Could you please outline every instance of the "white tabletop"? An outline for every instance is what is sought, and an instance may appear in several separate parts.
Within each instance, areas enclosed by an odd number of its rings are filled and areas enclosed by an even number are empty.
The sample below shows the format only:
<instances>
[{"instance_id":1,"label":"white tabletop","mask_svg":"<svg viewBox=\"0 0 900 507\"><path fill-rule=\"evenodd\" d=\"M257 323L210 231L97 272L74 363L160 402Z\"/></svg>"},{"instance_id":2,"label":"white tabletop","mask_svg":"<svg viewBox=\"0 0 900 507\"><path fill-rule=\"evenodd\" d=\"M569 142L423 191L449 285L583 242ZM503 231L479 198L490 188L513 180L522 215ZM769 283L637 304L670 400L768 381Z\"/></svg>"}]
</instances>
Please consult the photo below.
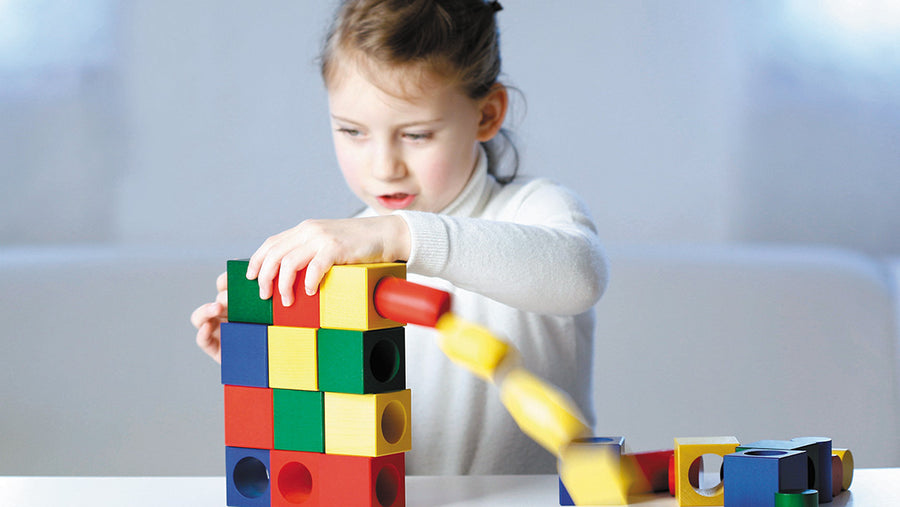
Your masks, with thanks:
<instances>
[{"instance_id":1,"label":"white tabletop","mask_svg":"<svg viewBox=\"0 0 900 507\"><path fill-rule=\"evenodd\" d=\"M0 477L0 506L35 507L127 506L132 507L159 506L224 507L224 477ZM550 475L535 476L459 476L439 477L407 476L407 505L411 507L455 506L460 507L514 506L519 507L549 507L558 506L557 477ZM900 505L900 469L864 469L855 471L851 492L845 492L835 498L832 507L858 506L871 507ZM657 495L641 500L641 506L677 506L675 499L666 495Z\"/></svg>"}]
</instances>

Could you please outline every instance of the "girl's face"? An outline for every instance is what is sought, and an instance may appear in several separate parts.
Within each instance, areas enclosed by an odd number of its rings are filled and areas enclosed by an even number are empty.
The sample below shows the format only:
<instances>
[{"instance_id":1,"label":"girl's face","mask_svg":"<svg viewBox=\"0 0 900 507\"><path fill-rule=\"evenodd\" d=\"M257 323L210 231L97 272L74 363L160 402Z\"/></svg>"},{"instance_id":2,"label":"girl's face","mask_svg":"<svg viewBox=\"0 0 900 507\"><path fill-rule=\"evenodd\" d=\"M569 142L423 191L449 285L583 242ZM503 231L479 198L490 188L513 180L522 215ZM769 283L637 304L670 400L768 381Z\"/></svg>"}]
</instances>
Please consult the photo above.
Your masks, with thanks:
<instances>
[{"instance_id":1,"label":"girl's face","mask_svg":"<svg viewBox=\"0 0 900 507\"><path fill-rule=\"evenodd\" d=\"M469 98L454 87L425 75L411 86L403 87L413 79L402 71L389 70L383 83L390 83L391 89L386 91L372 83L355 65L342 65L328 89L334 143L338 162L348 186L366 204L382 215L401 209L435 212L443 210L458 196L467 183L475 167L478 142L484 140L482 103Z\"/></svg>"}]
</instances>

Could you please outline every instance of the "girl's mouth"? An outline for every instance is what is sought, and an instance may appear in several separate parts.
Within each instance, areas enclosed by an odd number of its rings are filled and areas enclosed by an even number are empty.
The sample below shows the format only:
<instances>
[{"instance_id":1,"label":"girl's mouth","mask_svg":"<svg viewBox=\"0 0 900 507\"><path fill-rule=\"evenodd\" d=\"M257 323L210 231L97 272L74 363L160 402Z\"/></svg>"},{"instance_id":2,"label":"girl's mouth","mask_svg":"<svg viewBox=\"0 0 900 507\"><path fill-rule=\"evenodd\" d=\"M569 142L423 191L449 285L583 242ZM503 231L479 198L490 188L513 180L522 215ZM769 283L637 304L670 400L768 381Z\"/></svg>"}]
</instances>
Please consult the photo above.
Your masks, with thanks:
<instances>
[{"instance_id":1,"label":"girl's mouth","mask_svg":"<svg viewBox=\"0 0 900 507\"><path fill-rule=\"evenodd\" d=\"M403 193L394 193L396 194L381 195L376 198L379 204L384 207L389 209L398 210L406 208L412 203L416 195Z\"/></svg>"}]
</instances>

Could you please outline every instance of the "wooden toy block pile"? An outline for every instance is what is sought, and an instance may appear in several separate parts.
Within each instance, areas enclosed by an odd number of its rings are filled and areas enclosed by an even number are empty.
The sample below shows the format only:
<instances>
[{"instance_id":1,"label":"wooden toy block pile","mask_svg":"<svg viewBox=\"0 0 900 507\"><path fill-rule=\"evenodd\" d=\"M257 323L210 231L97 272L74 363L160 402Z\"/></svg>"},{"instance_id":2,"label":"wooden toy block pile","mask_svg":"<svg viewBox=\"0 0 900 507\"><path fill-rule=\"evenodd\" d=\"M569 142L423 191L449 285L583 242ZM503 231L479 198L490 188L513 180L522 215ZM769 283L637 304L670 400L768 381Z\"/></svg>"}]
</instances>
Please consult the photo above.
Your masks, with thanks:
<instances>
[{"instance_id":1,"label":"wooden toy block pile","mask_svg":"<svg viewBox=\"0 0 900 507\"><path fill-rule=\"evenodd\" d=\"M222 380L224 387L227 505L235 507L341 505L395 507L405 505L405 454L411 447L411 392L406 388L404 324L381 317L374 308L374 287L383 277L405 278L405 264L394 263L335 266L327 273L316 296L308 297L302 287L304 272L298 273L294 288L295 302L289 307L282 306L280 295L261 300L257 281L246 279L247 260L228 261L228 322L221 324Z\"/></svg>"},{"instance_id":2,"label":"wooden toy block pile","mask_svg":"<svg viewBox=\"0 0 900 507\"><path fill-rule=\"evenodd\" d=\"M607 466L603 474L593 473L591 485L579 485L584 492L578 502L573 501L565 484L560 479L559 486L560 505L620 505L641 500L641 495L668 491L677 498L678 506L773 507L814 507L821 503L828 503L851 485L854 466L852 453L846 449L833 449L831 438L804 437L787 440L764 440L741 445L737 439L730 437L675 438L673 450L633 454L623 453L624 437L595 437L581 440L573 444L596 456L598 450L605 449L613 465ZM629 477L629 487L625 494L611 497L610 489L615 490L622 482L622 477Z\"/></svg>"}]
</instances>

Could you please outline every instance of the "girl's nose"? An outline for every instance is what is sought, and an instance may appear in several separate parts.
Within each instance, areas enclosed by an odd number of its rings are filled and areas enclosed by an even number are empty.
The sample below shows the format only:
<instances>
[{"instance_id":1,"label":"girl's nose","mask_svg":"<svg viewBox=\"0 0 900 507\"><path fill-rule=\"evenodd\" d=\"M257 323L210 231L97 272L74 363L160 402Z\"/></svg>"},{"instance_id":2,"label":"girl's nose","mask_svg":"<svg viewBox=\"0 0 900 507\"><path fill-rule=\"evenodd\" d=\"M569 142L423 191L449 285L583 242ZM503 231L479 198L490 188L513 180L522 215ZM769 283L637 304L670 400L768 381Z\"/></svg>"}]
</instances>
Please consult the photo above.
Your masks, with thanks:
<instances>
[{"instance_id":1,"label":"girl's nose","mask_svg":"<svg viewBox=\"0 0 900 507\"><path fill-rule=\"evenodd\" d=\"M399 179L406 175L406 171L405 166L397 149L393 146L383 146L373 161L372 173L375 178L386 181Z\"/></svg>"}]
</instances>

